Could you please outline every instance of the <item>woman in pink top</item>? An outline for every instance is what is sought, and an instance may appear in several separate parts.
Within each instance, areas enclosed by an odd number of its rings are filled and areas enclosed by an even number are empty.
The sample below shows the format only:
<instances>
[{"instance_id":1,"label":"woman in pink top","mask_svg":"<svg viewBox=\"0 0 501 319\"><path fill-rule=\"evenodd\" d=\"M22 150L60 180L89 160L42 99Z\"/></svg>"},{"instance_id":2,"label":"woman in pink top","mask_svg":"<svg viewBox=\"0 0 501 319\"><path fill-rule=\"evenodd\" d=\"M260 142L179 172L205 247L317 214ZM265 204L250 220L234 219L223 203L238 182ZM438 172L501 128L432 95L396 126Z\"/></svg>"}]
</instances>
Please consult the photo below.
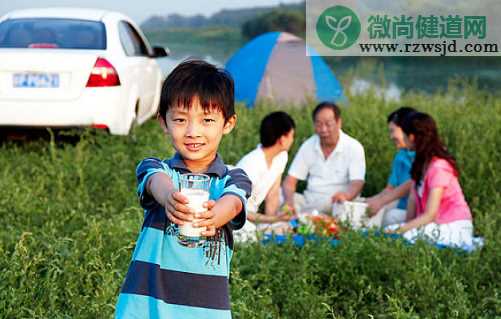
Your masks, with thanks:
<instances>
[{"instance_id":1,"label":"woman in pink top","mask_svg":"<svg viewBox=\"0 0 501 319\"><path fill-rule=\"evenodd\" d=\"M409 115L405 120L402 126L407 144L417 153L411 169L411 176L413 181L407 209L407 222L396 227L389 227L408 239L413 240L420 238L431 240L436 243L451 246L472 245L473 229L471 212L466 202L458 180L459 175L454 157L449 153L439 137L435 122L432 117L427 114L416 112Z\"/></svg>"}]
</instances>

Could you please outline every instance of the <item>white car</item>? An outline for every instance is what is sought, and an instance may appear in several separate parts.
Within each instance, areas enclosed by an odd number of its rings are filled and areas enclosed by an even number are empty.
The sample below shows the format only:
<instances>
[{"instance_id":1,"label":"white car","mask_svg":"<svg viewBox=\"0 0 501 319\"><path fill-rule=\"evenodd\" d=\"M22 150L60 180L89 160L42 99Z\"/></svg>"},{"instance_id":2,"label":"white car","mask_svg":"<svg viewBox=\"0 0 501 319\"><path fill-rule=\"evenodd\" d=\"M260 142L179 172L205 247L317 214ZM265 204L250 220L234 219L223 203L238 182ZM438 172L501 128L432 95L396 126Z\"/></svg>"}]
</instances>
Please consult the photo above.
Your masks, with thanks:
<instances>
[{"instance_id":1,"label":"white car","mask_svg":"<svg viewBox=\"0 0 501 319\"><path fill-rule=\"evenodd\" d=\"M156 58L167 56L166 49L159 47L152 48L141 31L131 19L120 13L94 9L60 8L16 10L0 18L0 127L90 127L106 129L112 134L126 135L134 124L140 124L155 114L159 102L163 75Z\"/></svg>"}]
</instances>

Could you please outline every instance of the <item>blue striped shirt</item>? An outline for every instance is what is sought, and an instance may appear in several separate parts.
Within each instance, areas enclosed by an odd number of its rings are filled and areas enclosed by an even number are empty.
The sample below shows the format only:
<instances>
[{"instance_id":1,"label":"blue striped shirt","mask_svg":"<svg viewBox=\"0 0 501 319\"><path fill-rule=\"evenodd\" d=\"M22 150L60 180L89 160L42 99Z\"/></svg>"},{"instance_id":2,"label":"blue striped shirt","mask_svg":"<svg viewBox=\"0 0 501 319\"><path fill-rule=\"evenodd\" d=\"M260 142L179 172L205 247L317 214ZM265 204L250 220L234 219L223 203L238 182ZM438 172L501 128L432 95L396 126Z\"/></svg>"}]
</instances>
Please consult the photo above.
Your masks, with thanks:
<instances>
[{"instance_id":1,"label":"blue striped shirt","mask_svg":"<svg viewBox=\"0 0 501 319\"><path fill-rule=\"evenodd\" d=\"M167 219L164 208L144 189L150 176L156 173L167 174L172 180L174 185L179 185L179 175L189 172L178 153L172 159L164 161L154 158L147 158L139 164L136 171L138 186L137 191L141 205L145 211L144 222L132 258L128 271L117 302L115 318L176 318L188 319L211 318L218 319L231 318L228 281L233 247L232 231L241 228L246 221L245 208L229 223L222 228L223 239L218 260L211 260L206 256L204 247L190 248L180 245L177 240L177 227ZM210 199L216 200L227 194L237 195L242 201L244 208L251 191L251 183L244 171L240 169L229 170L218 155L205 173L211 177Z\"/></svg>"}]
</instances>

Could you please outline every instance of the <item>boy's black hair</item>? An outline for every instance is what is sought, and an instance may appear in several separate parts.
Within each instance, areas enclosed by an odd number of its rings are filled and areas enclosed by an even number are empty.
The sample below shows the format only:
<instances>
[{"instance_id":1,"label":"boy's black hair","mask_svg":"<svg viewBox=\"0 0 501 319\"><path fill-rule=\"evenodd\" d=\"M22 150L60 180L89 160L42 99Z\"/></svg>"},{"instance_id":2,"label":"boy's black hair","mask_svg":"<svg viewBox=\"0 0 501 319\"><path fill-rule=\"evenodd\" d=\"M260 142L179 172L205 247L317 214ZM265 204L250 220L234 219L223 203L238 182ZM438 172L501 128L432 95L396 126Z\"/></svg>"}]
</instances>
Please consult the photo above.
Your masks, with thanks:
<instances>
[{"instance_id":1,"label":"boy's black hair","mask_svg":"<svg viewBox=\"0 0 501 319\"><path fill-rule=\"evenodd\" d=\"M230 74L226 71L202 60L188 60L181 63L171 72L163 83L158 114L165 122L166 114L171 107L176 106L181 106L190 109L193 99L197 96L204 111L218 110L222 112L225 120L227 120L235 114L234 105L234 83Z\"/></svg>"},{"instance_id":2,"label":"boy's black hair","mask_svg":"<svg viewBox=\"0 0 501 319\"><path fill-rule=\"evenodd\" d=\"M316 106L312 113L312 118L314 122L315 120L315 118L318 112L319 112L323 109L330 109L334 112L335 118L336 121L340 119L341 117L341 111L339 107L335 103L324 101L326 102L322 102Z\"/></svg>"},{"instance_id":3,"label":"boy's black hair","mask_svg":"<svg viewBox=\"0 0 501 319\"><path fill-rule=\"evenodd\" d=\"M403 106L389 114L387 118L387 123L391 122L400 127L404 126L403 125L404 120L409 114L417 112L414 108L406 106Z\"/></svg>"},{"instance_id":4,"label":"boy's black hair","mask_svg":"<svg viewBox=\"0 0 501 319\"><path fill-rule=\"evenodd\" d=\"M265 116L261 122L260 129L260 141L263 147L269 147L274 145L278 140L281 136L288 134L291 130L295 128L295 124L293 119L285 112L279 111L277 112L273 112Z\"/></svg>"}]
</instances>

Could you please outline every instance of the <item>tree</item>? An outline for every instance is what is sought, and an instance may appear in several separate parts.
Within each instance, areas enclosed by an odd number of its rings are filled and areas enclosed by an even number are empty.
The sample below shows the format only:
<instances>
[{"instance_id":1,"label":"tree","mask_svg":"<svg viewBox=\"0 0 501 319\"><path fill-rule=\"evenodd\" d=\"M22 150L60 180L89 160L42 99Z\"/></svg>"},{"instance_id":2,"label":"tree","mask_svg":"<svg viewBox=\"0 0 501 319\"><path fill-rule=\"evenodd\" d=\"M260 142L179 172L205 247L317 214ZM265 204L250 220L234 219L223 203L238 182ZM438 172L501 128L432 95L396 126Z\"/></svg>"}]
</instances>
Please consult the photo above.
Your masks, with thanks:
<instances>
[{"instance_id":1,"label":"tree","mask_svg":"<svg viewBox=\"0 0 501 319\"><path fill-rule=\"evenodd\" d=\"M305 34L305 12L298 10L289 10L279 9L262 15L248 21L243 24L241 30L243 37L248 40L266 32L277 31L285 31L304 38Z\"/></svg>"}]
</instances>

